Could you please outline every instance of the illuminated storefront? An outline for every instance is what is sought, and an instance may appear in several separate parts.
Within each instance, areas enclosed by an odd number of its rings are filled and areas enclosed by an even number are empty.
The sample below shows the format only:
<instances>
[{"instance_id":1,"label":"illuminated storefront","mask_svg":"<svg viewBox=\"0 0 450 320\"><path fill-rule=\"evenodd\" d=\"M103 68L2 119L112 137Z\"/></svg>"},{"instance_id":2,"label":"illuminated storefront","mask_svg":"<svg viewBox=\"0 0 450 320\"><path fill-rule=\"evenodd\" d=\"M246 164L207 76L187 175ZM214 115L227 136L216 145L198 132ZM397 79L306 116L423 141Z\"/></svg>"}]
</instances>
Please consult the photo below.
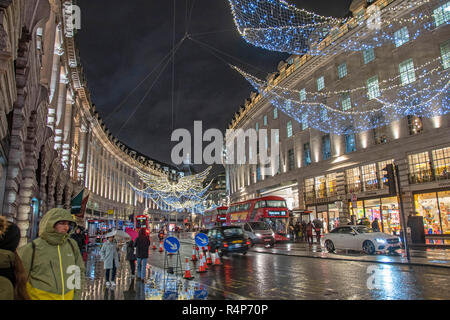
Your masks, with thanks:
<instances>
[{"instance_id":1,"label":"illuminated storefront","mask_svg":"<svg viewBox=\"0 0 450 320\"><path fill-rule=\"evenodd\" d=\"M371 224L377 217L380 224L380 230L383 232L398 235L400 235L400 214L398 201L397 197L387 197L383 198L369 199L356 201L356 206L354 207L355 202L350 202L349 205L351 214L356 216L356 220L359 220L363 218L367 218Z\"/></svg>"},{"instance_id":2,"label":"illuminated storefront","mask_svg":"<svg viewBox=\"0 0 450 320\"><path fill-rule=\"evenodd\" d=\"M308 206L306 212L309 214L302 214L302 221L308 222L318 218L322 222L323 226L323 232L328 233L339 225L339 210L334 202L333 203L325 204L314 206Z\"/></svg>"},{"instance_id":3,"label":"illuminated storefront","mask_svg":"<svg viewBox=\"0 0 450 320\"><path fill-rule=\"evenodd\" d=\"M441 191L424 193L418 193L414 195L415 210L418 215L423 216L425 234L450 234L450 190Z\"/></svg>"}]
</instances>

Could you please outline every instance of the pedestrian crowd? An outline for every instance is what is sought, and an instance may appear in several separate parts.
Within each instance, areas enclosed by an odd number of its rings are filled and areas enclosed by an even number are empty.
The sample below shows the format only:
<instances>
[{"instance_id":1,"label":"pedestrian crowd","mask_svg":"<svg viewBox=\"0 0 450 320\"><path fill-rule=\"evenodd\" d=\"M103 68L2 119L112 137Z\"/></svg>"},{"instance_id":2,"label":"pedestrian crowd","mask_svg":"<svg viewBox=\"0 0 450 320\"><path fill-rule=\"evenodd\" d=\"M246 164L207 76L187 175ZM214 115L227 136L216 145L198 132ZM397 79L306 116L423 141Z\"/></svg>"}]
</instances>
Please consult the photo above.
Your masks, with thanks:
<instances>
[{"instance_id":1,"label":"pedestrian crowd","mask_svg":"<svg viewBox=\"0 0 450 320\"><path fill-rule=\"evenodd\" d=\"M0 216L0 300L80 300L85 281L85 264L87 256L89 237L82 227L77 225L70 211L60 208L55 208L48 211L42 218L39 224L39 232L37 238L21 246L21 231L18 225L8 220L5 216ZM146 277L146 271L150 240L146 229L141 229L135 240L129 240L122 248L126 255L126 259L129 263L131 276L133 281L137 270L137 281L143 282ZM105 272L106 287L114 290L117 271L120 265L120 250L116 237L117 231L110 230L99 252Z\"/></svg>"}]
</instances>

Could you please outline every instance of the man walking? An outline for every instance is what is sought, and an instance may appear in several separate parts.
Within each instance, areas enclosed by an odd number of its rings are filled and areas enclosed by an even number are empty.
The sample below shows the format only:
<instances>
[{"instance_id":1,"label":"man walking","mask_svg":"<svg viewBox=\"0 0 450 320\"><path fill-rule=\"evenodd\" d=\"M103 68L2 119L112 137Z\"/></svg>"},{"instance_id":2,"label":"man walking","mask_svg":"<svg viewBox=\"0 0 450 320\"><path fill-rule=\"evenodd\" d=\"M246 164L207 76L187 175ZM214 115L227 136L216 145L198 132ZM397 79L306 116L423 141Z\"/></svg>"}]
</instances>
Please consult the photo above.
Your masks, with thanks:
<instances>
[{"instance_id":1,"label":"man walking","mask_svg":"<svg viewBox=\"0 0 450 320\"><path fill-rule=\"evenodd\" d=\"M48 211L41 220L39 227L39 237L31 242L19 248L18 253L22 260L25 270L28 274L27 292L32 300L80 300L84 282L85 266L77 244L74 240L70 238L69 233L77 225L69 211L61 208L55 208Z\"/></svg>"}]
</instances>

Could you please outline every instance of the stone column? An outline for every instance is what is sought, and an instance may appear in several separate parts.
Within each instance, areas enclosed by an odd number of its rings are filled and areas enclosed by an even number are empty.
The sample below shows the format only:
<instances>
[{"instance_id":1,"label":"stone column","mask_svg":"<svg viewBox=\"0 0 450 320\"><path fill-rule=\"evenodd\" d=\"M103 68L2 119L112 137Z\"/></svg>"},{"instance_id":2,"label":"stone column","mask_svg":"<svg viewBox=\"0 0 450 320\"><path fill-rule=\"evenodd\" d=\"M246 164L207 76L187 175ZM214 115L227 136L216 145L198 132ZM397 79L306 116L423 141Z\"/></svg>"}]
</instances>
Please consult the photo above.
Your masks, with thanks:
<instances>
[{"instance_id":1,"label":"stone column","mask_svg":"<svg viewBox=\"0 0 450 320\"><path fill-rule=\"evenodd\" d=\"M74 189L72 182L69 180L66 185L65 188L65 194L64 205L64 209L70 210L71 208L71 201Z\"/></svg>"},{"instance_id":2,"label":"stone column","mask_svg":"<svg viewBox=\"0 0 450 320\"><path fill-rule=\"evenodd\" d=\"M351 221L351 213L349 210L349 204L345 188L346 183L345 179L345 175L344 171L341 171L336 173L336 187L338 198L341 203L339 207L339 221L340 225L347 224Z\"/></svg>"},{"instance_id":3,"label":"stone column","mask_svg":"<svg viewBox=\"0 0 450 320\"><path fill-rule=\"evenodd\" d=\"M56 114L55 129L55 149L61 154L62 150L63 138L64 123L66 106L67 94L67 86L68 80L64 72L64 67L62 67L61 70L59 89L57 104Z\"/></svg>"},{"instance_id":4,"label":"stone column","mask_svg":"<svg viewBox=\"0 0 450 320\"><path fill-rule=\"evenodd\" d=\"M87 154L88 148L88 131L87 126L83 123L82 122L80 127L79 142L79 149L78 162L78 166L77 170L78 180L83 181L85 181L86 177L85 173L86 171Z\"/></svg>"},{"instance_id":5,"label":"stone column","mask_svg":"<svg viewBox=\"0 0 450 320\"><path fill-rule=\"evenodd\" d=\"M70 158L72 143L71 139L72 137L72 125L73 107L74 101L71 92L67 92L64 120L63 123L62 151L62 161L65 168L70 168Z\"/></svg>"}]
</instances>

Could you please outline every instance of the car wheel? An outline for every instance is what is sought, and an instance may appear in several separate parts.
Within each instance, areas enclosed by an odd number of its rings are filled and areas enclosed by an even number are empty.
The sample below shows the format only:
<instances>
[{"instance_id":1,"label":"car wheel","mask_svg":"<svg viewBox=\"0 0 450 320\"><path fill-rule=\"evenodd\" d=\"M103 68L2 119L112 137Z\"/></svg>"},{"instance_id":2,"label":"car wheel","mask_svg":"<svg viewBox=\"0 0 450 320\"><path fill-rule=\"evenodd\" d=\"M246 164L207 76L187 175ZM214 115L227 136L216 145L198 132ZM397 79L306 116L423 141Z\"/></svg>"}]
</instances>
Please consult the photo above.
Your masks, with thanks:
<instances>
[{"instance_id":1,"label":"car wheel","mask_svg":"<svg viewBox=\"0 0 450 320\"><path fill-rule=\"evenodd\" d=\"M331 253L335 252L335 248L333 242L330 240L326 240L325 242L325 246L328 252Z\"/></svg>"},{"instance_id":2,"label":"car wheel","mask_svg":"<svg viewBox=\"0 0 450 320\"><path fill-rule=\"evenodd\" d=\"M363 252L369 255L373 255L375 252L375 247L373 243L371 241L367 240L363 242Z\"/></svg>"}]
</instances>

